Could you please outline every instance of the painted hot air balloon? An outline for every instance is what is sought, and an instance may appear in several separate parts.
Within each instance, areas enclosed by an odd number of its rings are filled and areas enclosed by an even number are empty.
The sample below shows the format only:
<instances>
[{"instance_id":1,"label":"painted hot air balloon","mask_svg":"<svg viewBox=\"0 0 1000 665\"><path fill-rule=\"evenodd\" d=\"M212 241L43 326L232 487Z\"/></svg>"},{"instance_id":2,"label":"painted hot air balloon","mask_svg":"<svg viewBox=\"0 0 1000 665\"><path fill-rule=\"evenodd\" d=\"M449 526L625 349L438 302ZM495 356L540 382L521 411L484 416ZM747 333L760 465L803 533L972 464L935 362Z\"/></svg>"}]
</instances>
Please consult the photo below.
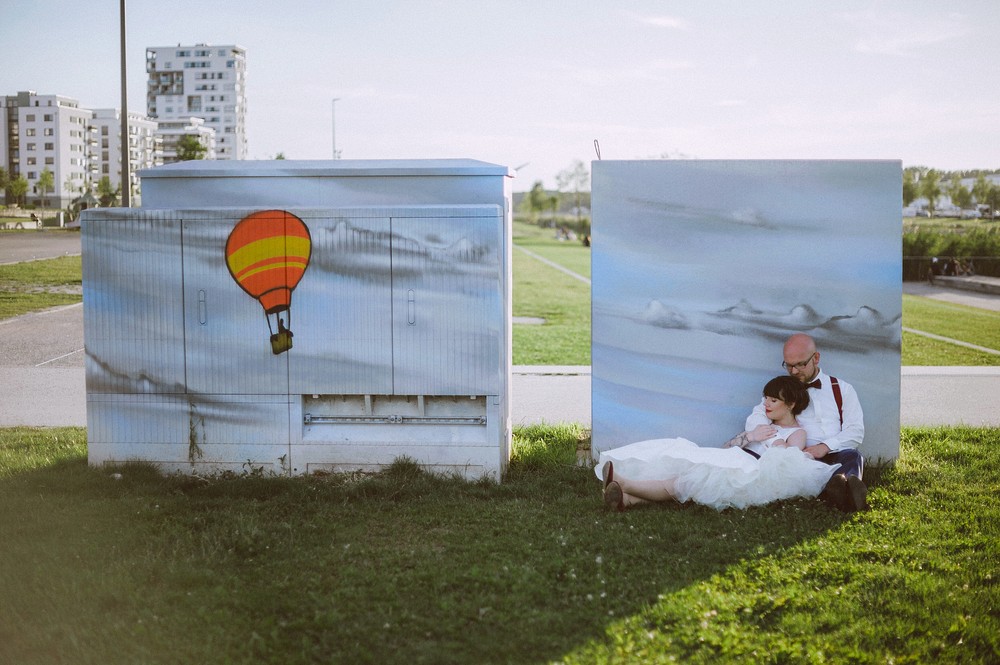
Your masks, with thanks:
<instances>
[{"instance_id":1,"label":"painted hot air balloon","mask_svg":"<svg viewBox=\"0 0 1000 665\"><path fill-rule=\"evenodd\" d=\"M272 352L277 355L292 348L291 315L291 295L308 266L311 254L311 241L308 227L296 216L283 210L268 210L253 213L240 220L232 230L226 244L226 263L233 278L247 294L259 301L264 311L270 332ZM272 327L272 316L276 321ZM287 317L287 323L281 314Z\"/></svg>"}]
</instances>

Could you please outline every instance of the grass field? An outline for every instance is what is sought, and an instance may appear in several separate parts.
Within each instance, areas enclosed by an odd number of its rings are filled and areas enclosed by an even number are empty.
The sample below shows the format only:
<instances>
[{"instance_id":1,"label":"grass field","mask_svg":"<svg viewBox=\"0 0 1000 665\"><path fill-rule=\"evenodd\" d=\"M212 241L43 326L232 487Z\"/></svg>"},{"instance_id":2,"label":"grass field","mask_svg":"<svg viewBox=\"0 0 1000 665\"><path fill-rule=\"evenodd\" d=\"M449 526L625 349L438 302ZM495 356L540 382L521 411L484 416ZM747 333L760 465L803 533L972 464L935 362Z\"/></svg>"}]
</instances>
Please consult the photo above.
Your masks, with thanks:
<instances>
[{"instance_id":1,"label":"grass field","mask_svg":"<svg viewBox=\"0 0 1000 665\"><path fill-rule=\"evenodd\" d=\"M0 265L0 319L8 318L50 307L75 303L82 301L82 265L80 256L68 256L54 259L4 265Z\"/></svg>"},{"instance_id":2,"label":"grass field","mask_svg":"<svg viewBox=\"0 0 1000 665\"><path fill-rule=\"evenodd\" d=\"M871 511L847 516L813 500L796 500L735 512L666 504L621 514L603 512L594 472L574 465L579 430L536 427L516 431L510 469L502 484L428 476L404 461L379 476L164 478L142 465L97 469L86 467L83 429L0 429L0 662L27 665L55 663L466 663L748 662L775 663L996 663L1000 658L1000 495L1000 433L986 429L904 429L901 458L895 468L869 471Z\"/></svg>"}]
</instances>

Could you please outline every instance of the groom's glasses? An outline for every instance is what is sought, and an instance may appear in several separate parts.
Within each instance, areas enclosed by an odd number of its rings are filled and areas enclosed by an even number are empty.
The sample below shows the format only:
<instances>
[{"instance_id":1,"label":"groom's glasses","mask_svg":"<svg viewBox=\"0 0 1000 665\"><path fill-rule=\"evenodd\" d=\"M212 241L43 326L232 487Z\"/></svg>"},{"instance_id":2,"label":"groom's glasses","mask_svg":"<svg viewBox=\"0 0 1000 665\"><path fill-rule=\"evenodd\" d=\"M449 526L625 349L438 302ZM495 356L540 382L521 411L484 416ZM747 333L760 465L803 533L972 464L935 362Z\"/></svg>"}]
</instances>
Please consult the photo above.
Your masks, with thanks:
<instances>
[{"instance_id":1,"label":"groom's glasses","mask_svg":"<svg viewBox=\"0 0 1000 665\"><path fill-rule=\"evenodd\" d=\"M815 357L815 354L806 360L798 363L790 364L783 361L781 364L782 368L786 370L793 368L800 370L804 369L807 365L813 361Z\"/></svg>"}]
</instances>

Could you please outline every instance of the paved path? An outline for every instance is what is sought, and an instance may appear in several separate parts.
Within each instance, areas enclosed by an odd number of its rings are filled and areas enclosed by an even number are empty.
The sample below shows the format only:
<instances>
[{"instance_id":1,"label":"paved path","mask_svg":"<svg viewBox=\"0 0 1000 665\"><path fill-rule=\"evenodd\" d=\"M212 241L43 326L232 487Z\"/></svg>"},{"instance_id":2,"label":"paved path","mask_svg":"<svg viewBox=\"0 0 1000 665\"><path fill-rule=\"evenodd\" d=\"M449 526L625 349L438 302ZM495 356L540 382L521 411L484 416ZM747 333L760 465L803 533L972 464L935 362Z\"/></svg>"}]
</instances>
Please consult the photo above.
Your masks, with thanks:
<instances>
[{"instance_id":1,"label":"paved path","mask_svg":"<svg viewBox=\"0 0 1000 665\"><path fill-rule=\"evenodd\" d=\"M79 255L81 251L81 234L77 231L47 230L41 231L13 232L0 232L0 265L10 263L60 257L70 255Z\"/></svg>"}]
</instances>

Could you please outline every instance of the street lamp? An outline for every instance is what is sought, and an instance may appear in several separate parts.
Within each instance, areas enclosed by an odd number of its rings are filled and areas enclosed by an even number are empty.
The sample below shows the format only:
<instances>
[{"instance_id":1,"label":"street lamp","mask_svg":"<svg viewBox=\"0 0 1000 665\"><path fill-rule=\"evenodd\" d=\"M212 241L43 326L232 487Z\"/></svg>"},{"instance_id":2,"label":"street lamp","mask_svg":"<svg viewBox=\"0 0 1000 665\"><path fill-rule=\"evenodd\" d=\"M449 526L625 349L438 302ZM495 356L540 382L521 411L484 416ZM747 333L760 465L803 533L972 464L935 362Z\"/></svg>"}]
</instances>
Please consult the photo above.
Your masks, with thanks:
<instances>
[{"instance_id":1,"label":"street lamp","mask_svg":"<svg viewBox=\"0 0 1000 665\"><path fill-rule=\"evenodd\" d=\"M336 146L336 131L335 108L336 102L340 100L340 98L334 98L332 101L332 137L333 159L340 159L340 154Z\"/></svg>"}]
</instances>

